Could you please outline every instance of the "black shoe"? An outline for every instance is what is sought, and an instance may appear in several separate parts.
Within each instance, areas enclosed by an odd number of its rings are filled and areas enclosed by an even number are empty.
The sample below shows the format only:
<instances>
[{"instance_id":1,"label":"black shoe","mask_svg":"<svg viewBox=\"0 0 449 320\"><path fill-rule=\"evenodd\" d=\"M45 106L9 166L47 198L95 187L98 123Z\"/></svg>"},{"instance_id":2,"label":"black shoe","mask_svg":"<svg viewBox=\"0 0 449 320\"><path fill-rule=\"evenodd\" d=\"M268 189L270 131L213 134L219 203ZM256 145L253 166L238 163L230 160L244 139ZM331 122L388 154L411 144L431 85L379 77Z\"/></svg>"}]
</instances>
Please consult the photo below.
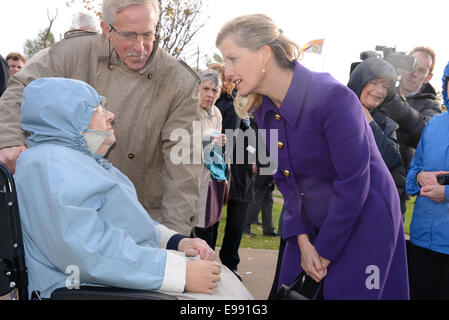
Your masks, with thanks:
<instances>
[{"instance_id":1,"label":"black shoe","mask_svg":"<svg viewBox=\"0 0 449 320\"><path fill-rule=\"evenodd\" d=\"M250 232L249 232L244 231L244 233L252 237L258 236L254 233Z\"/></svg>"},{"instance_id":2,"label":"black shoe","mask_svg":"<svg viewBox=\"0 0 449 320\"><path fill-rule=\"evenodd\" d=\"M271 232L265 233L264 231L263 236L272 237L276 237L279 235L275 232Z\"/></svg>"},{"instance_id":3,"label":"black shoe","mask_svg":"<svg viewBox=\"0 0 449 320\"><path fill-rule=\"evenodd\" d=\"M242 278L242 276L236 271L238 270L232 270L232 271L237 278L241 281L243 281Z\"/></svg>"}]
</instances>

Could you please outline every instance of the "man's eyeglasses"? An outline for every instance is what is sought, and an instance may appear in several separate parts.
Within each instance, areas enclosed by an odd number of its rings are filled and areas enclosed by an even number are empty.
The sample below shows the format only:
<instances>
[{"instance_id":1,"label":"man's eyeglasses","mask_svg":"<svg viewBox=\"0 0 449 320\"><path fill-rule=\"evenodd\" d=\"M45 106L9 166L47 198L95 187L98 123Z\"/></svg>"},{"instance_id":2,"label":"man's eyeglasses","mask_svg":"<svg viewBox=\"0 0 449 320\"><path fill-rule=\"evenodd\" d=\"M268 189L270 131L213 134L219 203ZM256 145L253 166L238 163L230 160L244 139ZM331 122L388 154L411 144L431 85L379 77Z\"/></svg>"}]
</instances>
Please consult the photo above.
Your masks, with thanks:
<instances>
[{"instance_id":1,"label":"man's eyeglasses","mask_svg":"<svg viewBox=\"0 0 449 320\"><path fill-rule=\"evenodd\" d=\"M138 33L134 32L126 31L120 31L116 30L110 23L111 31L113 31L123 38L128 41L134 41L139 37L137 36L142 36L143 40L148 41L154 40L155 38L155 33L153 32Z\"/></svg>"}]
</instances>

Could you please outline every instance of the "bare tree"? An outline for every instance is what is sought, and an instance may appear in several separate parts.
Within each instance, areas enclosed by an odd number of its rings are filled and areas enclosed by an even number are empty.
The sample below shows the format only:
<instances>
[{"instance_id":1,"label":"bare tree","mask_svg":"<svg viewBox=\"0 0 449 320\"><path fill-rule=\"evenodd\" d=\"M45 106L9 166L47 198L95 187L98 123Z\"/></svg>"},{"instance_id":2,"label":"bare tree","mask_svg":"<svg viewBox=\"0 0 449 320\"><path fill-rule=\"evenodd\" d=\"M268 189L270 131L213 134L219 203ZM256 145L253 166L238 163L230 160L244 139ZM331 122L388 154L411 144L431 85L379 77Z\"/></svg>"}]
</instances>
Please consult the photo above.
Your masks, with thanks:
<instances>
[{"instance_id":1,"label":"bare tree","mask_svg":"<svg viewBox=\"0 0 449 320\"><path fill-rule=\"evenodd\" d=\"M186 49L200 29L204 27L204 23L198 23L202 5L202 0L160 0L162 9L161 13L160 22L161 27L160 30L161 46L174 57L178 58L182 52Z\"/></svg>"},{"instance_id":2,"label":"bare tree","mask_svg":"<svg viewBox=\"0 0 449 320\"><path fill-rule=\"evenodd\" d=\"M49 47L53 45L55 41L55 38L51 31L52 26L58 15L58 11L56 9L56 14L51 18L48 9L47 11L47 15L49 22L49 26L45 29L39 31L37 38L33 40L27 39L24 45L24 53L27 59L31 58L35 54L41 50Z\"/></svg>"}]
</instances>

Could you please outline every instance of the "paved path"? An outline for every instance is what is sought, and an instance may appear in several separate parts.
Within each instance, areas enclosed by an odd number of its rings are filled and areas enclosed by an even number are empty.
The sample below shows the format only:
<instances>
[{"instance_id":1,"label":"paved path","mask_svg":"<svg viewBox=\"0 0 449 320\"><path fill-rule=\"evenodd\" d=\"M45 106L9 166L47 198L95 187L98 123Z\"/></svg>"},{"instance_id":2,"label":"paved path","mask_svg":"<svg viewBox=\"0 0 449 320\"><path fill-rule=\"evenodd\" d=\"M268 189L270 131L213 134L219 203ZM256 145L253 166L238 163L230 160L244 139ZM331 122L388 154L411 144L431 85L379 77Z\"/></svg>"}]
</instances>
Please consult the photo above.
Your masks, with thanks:
<instances>
[{"instance_id":1,"label":"paved path","mask_svg":"<svg viewBox=\"0 0 449 320\"><path fill-rule=\"evenodd\" d=\"M256 300L267 300L269 294L273 283L277 261L278 250L248 249L244 249L240 248L239 250L240 262L238 266L238 271L243 279L243 283L247 288L248 290ZM217 257L219 250L221 248L217 248Z\"/></svg>"}]
</instances>

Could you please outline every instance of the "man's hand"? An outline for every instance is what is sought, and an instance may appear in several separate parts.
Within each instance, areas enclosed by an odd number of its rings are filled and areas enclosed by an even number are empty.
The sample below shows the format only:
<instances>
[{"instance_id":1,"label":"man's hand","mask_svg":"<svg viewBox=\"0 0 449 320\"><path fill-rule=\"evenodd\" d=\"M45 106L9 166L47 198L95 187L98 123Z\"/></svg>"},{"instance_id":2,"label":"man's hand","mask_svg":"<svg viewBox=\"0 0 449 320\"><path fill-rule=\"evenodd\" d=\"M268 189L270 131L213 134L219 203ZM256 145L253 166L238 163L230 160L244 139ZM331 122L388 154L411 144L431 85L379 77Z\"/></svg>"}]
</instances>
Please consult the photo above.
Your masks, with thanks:
<instances>
[{"instance_id":1,"label":"man's hand","mask_svg":"<svg viewBox=\"0 0 449 320\"><path fill-rule=\"evenodd\" d=\"M435 185L439 185L437 181L437 177L441 175L448 174L449 172L441 171L434 172L430 172L420 171L417 176L417 180L418 184L422 187Z\"/></svg>"},{"instance_id":2,"label":"man's hand","mask_svg":"<svg viewBox=\"0 0 449 320\"><path fill-rule=\"evenodd\" d=\"M189 238L183 238L179 243L178 247L178 251L184 252L187 257L194 257L200 255L201 260L205 260L214 261L216 260L216 255L215 251L211 249L207 243L203 240L198 238L193 239Z\"/></svg>"},{"instance_id":3,"label":"man's hand","mask_svg":"<svg viewBox=\"0 0 449 320\"><path fill-rule=\"evenodd\" d=\"M2 162L8 167L12 174L14 174L15 173L16 165L17 160L21 152L25 151L27 148L24 146L16 146L14 147L9 147L0 149L0 161Z\"/></svg>"}]
</instances>

